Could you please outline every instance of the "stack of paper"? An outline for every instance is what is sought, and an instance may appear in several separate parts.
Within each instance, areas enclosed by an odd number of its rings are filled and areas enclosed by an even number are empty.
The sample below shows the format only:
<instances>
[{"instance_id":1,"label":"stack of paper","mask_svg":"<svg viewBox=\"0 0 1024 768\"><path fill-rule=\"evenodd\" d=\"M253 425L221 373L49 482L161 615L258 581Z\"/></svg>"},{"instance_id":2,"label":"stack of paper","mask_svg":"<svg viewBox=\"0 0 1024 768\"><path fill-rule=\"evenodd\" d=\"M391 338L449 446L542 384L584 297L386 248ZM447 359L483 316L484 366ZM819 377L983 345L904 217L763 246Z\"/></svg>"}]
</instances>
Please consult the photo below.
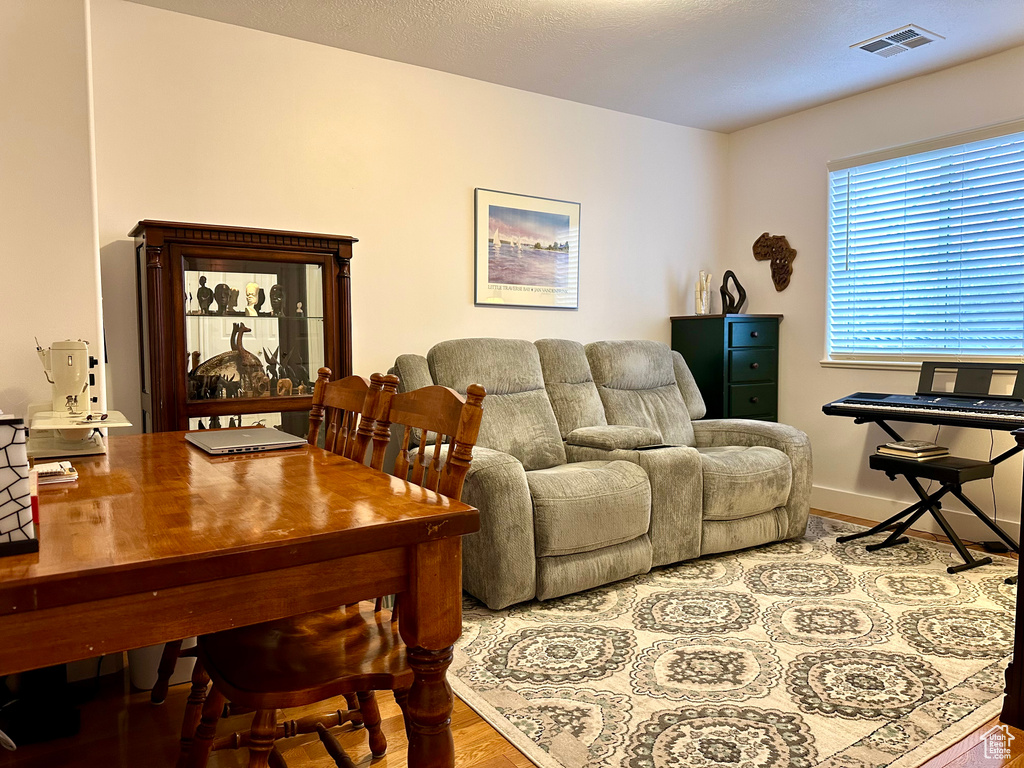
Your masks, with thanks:
<instances>
[{"instance_id":1,"label":"stack of paper","mask_svg":"<svg viewBox=\"0 0 1024 768\"><path fill-rule=\"evenodd\" d=\"M41 464L37 464L32 468L37 477L37 480L40 485L63 482L74 481L78 479L78 474L69 461L60 461Z\"/></svg>"}]
</instances>

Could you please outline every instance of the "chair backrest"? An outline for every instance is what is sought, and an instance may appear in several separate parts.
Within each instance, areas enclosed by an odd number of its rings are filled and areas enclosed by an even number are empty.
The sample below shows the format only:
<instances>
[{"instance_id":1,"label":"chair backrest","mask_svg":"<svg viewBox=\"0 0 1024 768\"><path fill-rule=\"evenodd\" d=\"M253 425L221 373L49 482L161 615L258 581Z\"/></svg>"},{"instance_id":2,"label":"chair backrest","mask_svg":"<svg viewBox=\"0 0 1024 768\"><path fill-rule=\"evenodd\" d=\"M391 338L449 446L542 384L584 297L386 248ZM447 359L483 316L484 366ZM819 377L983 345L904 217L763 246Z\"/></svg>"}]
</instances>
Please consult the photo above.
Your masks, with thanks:
<instances>
[{"instance_id":1,"label":"chair backrest","mask_svg":"<svg viewBox=\"0 0 1024 768\"><path fill-rule=\"evenodd\" d=\"M312 445L317 444L322 423L326 420L327 426L324 436L325 449L361 463L365 461L367 449L373 436L376 412L379 407L383 385L383 376L375 373L371 380L355 375L330 382L331 370L325 367L319 369L313 395L313 402L310 413L307 442ZM380 468L383 463L383 448L380 453ZM374 458L377 452L375 443Z\"/></svg>"},{"instance_id":2,"label":"chair backrest","mask_svg":"<svg viewBox=\"0 0 1024 768\"><path fill-rule=\"evenodd\" d=\"M393 472L395 476L454 499L459 499L472 457L472 450L477 440L483 413L482 406L486 391L478 384L469 384L466 397L447 387L432 385L397 395L398 379L394 375L384 376L384 392L376 415L375 438L388 433L391 423L404 426L402 441ZM422 437L417 448L410 448L410 433L413 429L422 430Z\"/></svg>"}]
</instances>

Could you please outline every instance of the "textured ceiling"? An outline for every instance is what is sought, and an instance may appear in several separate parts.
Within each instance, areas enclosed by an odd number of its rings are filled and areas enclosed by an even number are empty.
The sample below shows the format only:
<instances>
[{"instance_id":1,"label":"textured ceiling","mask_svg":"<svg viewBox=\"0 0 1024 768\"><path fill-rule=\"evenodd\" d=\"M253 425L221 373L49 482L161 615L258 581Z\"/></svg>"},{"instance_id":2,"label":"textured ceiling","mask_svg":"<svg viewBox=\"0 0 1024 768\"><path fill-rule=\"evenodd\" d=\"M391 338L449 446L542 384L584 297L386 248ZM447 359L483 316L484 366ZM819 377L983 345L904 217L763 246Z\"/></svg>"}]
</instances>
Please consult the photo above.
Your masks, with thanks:
<instances>
[{"instance_id":1,"label":"textured ceiling","mask_svg":"<svg viewBox=\"0 0 1024 768\"><path fill-rule=\"evenodd\" d=\"M1024 44L1024 0L132 0L142 4L162 8L691 127L730 132L809 107L975 59ZM912 23L947 38L885 60L849 46Z\"/></svg>"}]
</instances>

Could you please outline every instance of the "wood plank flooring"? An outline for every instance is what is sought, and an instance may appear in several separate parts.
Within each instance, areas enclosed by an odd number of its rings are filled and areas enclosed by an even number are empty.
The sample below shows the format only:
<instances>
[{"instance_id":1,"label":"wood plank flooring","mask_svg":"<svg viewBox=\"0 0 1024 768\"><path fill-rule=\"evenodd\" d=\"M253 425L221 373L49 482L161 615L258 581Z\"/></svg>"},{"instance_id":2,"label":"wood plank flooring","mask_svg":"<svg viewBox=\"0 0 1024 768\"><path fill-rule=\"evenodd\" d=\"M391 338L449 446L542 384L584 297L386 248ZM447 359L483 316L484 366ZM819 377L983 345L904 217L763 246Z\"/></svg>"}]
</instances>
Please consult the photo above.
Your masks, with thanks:
<instances>
[{"instance_id":1,"label":"wood plank flooring","mask_svg":"<svg viewBox=\"0 0 1024 768\"><path fill-rule=\"evenodd\" d=\"M0 752L0 766L14 768L55 768L60 765L86 768L143 768L174 765L181 719L189 686L173 686L164 706L151 707L148 692L131 692L124 672L101 678L97 695L81 706L82 728L78 736L37 745L24 746L12 754ZM457 768L528 768L534 764L462 702L457 699L452 720ZM1007 756L996 759L987 756L982 736L999 721L993 720L924 764L924 768L1024 768L1024 731L1009 729L1014 737ZM364 730L346 727L335 732L357 765L378 768L405 768L405 738L401 716L389 694L378 695L385 733L389 744L388 754L372 763ZM285 741L283 753L290 768L327 768L333 765L314 734ZM210 762L210 768L243 768L248 760L245 750L216 752ZM251 716L240 715L221 722L221 733L247 728ZM861 524L871 524L868 520L814 510L815 514ZM329 711L333 704L326 704L297 711L295 716L319 710ZM929 533L914 533L922 538L943 541L943 537ZM344 706L343 699L332 706Z\"/></svg>"}]
</instances>

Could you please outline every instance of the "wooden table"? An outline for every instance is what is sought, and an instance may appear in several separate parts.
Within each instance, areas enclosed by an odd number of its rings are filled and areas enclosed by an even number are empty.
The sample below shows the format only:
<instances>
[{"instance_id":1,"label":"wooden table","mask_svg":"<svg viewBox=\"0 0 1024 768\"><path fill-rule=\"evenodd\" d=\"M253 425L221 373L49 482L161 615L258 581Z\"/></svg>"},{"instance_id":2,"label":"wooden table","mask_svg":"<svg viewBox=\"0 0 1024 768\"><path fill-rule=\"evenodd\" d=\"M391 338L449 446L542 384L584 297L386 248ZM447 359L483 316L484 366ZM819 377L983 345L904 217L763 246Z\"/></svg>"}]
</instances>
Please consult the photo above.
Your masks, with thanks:
<instances>
[{"instance_id":1,"label":"wooden table","mask_svg":"<svg viewBox=\"0 0 1024 768\"><path fill-rule=\"evenodd\" d=\"M404 593L400 629L416 679L409 699L409 766L453 766L454 756L449 724L453 698L445 677L461 627L461 535L479 530L479 513L473 508L311 446L240 456L212 457L189 445L178 432L110 438L108 455L75 459L80 478L76 483L42 487L40 497L39 553L0 558L0 675L107 654L400 592Z\"/></svg>"}]
</instances>

